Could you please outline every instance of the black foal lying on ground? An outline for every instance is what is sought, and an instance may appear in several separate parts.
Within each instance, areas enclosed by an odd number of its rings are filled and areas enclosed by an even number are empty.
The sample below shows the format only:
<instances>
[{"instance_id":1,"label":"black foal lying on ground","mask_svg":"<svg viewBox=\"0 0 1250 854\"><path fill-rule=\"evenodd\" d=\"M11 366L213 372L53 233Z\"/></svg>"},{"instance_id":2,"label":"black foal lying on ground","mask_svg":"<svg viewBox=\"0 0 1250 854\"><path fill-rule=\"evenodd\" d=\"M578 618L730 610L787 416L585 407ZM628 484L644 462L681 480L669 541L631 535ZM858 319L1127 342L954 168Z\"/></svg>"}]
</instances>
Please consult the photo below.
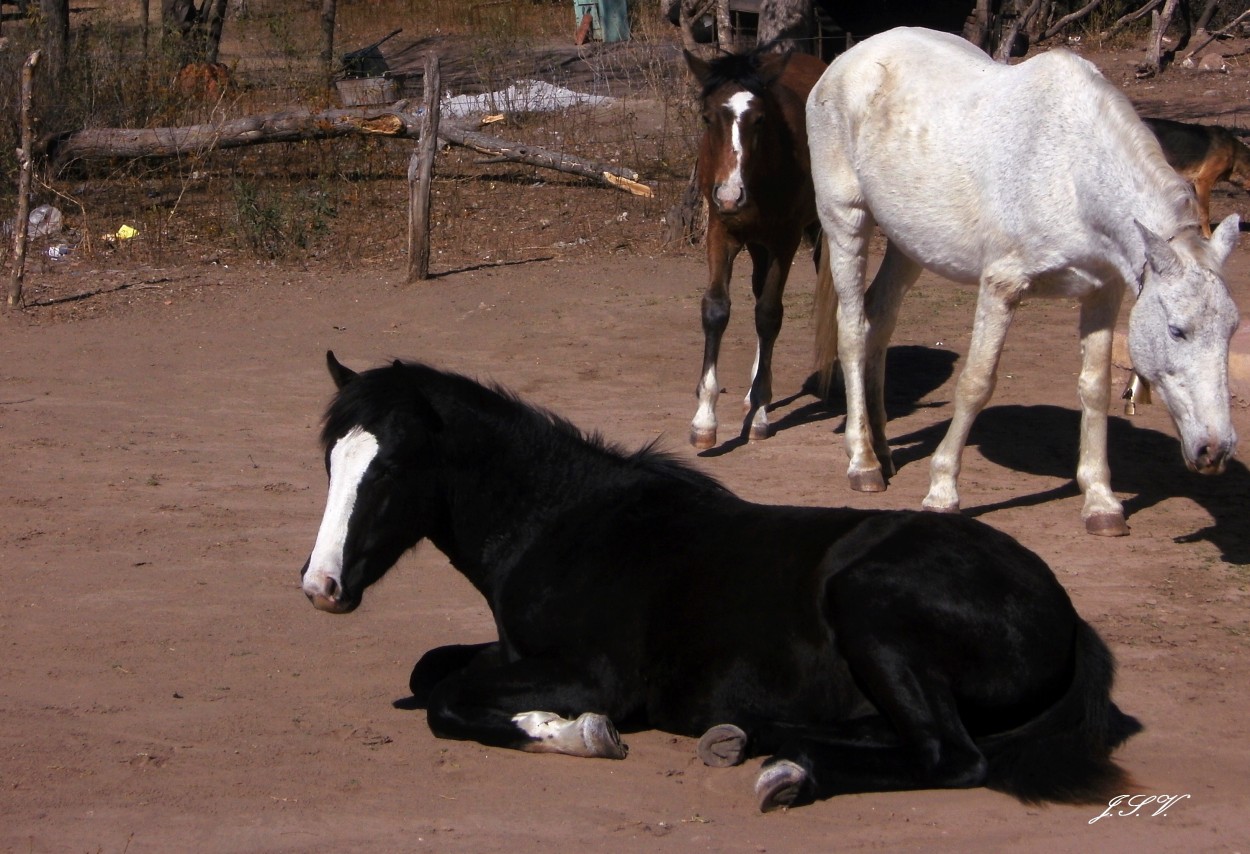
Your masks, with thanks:
<instances>
[{"instance_id":1,"label":"black foal lying on ground","mask_svg":"<svg viewBox=\"0 0 1250 854\"><path fill-rule=\"evenodd\" d=\"M988 786L1027 800L1103 801L1125 788L1125 774L1109 759L1112 750L1141 726L1111 703L1112 656L1041 559L1003 533L960 515L757 505L741 500L710 478L651 448L625 453L500 390L419 364L400 363L356 374L326 355L339 392L327 411L323 435L330 486L325 514L303 578L303 591L320 610L347 613L404 552L428 537L488 600L499 630L497 643L436 648L418 662L411 682L435 735L536 752L615 758L627 755L615 725L701 737L698 754L711 766L768 755L756 787L762 810L853 791Z\"/></svg>"}]
</instances>

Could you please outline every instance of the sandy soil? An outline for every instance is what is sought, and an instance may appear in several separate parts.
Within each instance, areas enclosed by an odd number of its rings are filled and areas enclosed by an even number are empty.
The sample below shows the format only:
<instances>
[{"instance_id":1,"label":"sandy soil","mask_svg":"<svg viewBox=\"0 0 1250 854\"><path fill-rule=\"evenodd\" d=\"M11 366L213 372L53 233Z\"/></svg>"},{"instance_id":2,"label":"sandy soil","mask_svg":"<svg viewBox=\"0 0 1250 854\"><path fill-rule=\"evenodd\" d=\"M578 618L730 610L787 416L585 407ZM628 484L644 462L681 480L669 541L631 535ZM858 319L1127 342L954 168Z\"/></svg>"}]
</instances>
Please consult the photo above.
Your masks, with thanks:
<instances>
[{"instance_id":1,"label":"sandy soil","mask_svg":"<svg viewBox=\"0 0 1250 854\"><path fill-rule=\"evenodd\" d=\"M763 443L730 442L699 456L685 442L701 345L696 313L705 271L696 251L663 254L635 249L481 269L450 269L423 286L403 286L400 264L289 270L244 261L152 269L90 260L37 273L54 291L113 290L99 297L0 316L0 651L0 849L15 851L612 851L1027 850L1242 851L1250 834L1247 606L1250 476L1240 462L1219 479L1186 472L1167 415L1158 405L1112 423L1113 484L1130 513L1131 536L1108 541L1084 534L1072 475L1076 440L1076 310L1069 302L1026 304L1009 339L996 397L975 428L961 484L965 511L1009 532L1045 557L1120 660L1116 701L1148 726L1119 755L1138 783L1128 794L1185 796L1158 815L1156 805L1098 820L1099 807L1028 807L988 790L854 795L779 814L758 815L751 792L759 761L729 770L702 767L689 740L651 731L631 734L626 762L522 754L433 738L421 712L398 709L413 661L432 645L491 639L487 607L431 546L415 551L346 618L315 612L298 590L298 570L312 545L325 491L316 429L332 387L321 363L327 347L356 368L403 355L496 381L628 446L658 440L754 501L916 508L927 487L927 459L947 425L954 376L967 345L975 293L926 275L908 298L890 358L890 429L901 469L886 493L868 497L846 488L840 412L800 393L810 368L812 272L797 264L777 359L777 435ZM730 437L754 352L743 278L723 363L722 420ZM1228 277L1240 305L1250 300L1250 241L1231 260ZM1250 414L1238 398L1234 415L1241 435L1250 435ZM1221 194L1216 215L1245 201Z\"/></svg>"}]
</instances>

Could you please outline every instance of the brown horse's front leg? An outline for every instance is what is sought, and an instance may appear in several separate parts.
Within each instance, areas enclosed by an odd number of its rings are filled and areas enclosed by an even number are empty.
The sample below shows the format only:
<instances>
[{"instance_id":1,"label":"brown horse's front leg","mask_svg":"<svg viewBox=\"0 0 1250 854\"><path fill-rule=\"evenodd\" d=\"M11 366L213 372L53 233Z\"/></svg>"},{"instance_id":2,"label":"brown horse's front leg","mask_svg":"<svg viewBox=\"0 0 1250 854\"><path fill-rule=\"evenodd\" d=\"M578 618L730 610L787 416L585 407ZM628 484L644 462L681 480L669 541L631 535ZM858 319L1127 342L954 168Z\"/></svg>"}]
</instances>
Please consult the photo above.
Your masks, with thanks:
<instances>
[{"instance_id":1,"label":"brown horse's front leg","mask_svg":"<svg viewBox=\"0 0 1250 854\"><path fill-rule=\"evenodd\" d=\"M796 234L796 239L774 249L755 244L748 245L753 264L752 285L756 299L755 318L757 337L757 353L753 368L750 388L744 400L744 431L752 441L767 438L770 434L767 408L772 399L772 372L771 365L775 344L783 322L783 296L786 283L798 242Z\"/></svg>"},{"instance_id":2,"label":"brown horse's front leg","mask_svg":"<svg viewBox=\"0 0 1250 854\"><path fill-rule=\"evenodd\" d=\"M705 339L703 364L696 391L698 407L690 428L690 442L696 448L702 450L710 448L716 444L717 430L715 408L720 389L716 371L721 341L729 320L731 307L729 284L734 259L743 245L731 237L714 215L709 221L707 237L707 256L709 272L709 283L701 304L702 325Z\"/></svg>"}]
</instances>

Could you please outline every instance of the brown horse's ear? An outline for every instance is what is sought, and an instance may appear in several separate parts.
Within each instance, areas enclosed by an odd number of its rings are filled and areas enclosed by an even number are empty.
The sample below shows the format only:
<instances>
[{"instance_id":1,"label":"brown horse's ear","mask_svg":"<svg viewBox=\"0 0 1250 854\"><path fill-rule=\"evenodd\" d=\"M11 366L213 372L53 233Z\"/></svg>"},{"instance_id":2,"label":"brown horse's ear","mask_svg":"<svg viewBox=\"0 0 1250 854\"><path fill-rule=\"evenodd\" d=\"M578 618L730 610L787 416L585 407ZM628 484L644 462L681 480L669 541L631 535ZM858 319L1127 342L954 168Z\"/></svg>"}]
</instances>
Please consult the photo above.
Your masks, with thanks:
<instances>
[{"instance_id":1,"label":"brown horse's ear","mask_svg":"<svg viewBox=\"0 0 1250 854\"><path fill-rule=\"evenodd\" d=\"M328 350L326 354L326 361L329 372L338 389L341 389L356 378L358 374L350 369L339 363L331 350Z\"/></svg>"},{"instance_id":2,"label":"brown horse's ear","mask_svg":"<svg viewBox=\"0 0 1250 854\"><path fill-rule=\"evenodd\" d=\"M709 63L694 54L687 49L683 49L683 53L688 67L694 75L700 84L705 84L709 74Z\"/></svg>"}]
</instances>

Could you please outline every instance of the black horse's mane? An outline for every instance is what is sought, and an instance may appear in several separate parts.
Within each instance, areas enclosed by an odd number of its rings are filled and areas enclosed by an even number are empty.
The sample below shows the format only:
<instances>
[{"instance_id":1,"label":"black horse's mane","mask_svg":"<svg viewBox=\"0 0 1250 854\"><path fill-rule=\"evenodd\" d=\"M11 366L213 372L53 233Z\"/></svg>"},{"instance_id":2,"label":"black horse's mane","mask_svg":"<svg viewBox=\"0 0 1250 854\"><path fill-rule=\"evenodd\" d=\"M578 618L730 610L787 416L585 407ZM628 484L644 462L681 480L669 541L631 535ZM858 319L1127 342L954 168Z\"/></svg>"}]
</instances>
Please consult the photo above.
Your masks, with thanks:
<instances>
[{"instance_id":1,"label":"black horse's mane","mask_svg":"<svg viewBox=\"0 0 1250 854\"><path fill-rule=\"evenodd\" d=\"M720 482L659 447L657 439L632 452L608 441L598 432L587 433L563 417L528 402L509 389L497 384L484 384L461 374L439 370L421 363L397 361L391 365L361 372L341 389L326 409L321 436L323 449L356 425L368 427L379 423L398 407L409 405L439 426L456 410L469 411L506 431L512 440L527 445L559 445L561 450L570 454L582 452L624 464L629 468L719 491L728 491Z\"/></svg>"},{"instance_id":2,"label":"black horse's mane","mask_svg":"<svg viewBox=\"0 0 1250 854\"><path fill-rule=\"evenodd\" d=\"M766 97L771 86L778 73L775 69L766 73L763 69L764 61L779 55L770 52L767 44L749 52L740 54L728 53L717 56L708 62L708 71L701 93L701 99L705 99L717 89L732 82L758 97Z\"/></svg>"}]
</instances>

